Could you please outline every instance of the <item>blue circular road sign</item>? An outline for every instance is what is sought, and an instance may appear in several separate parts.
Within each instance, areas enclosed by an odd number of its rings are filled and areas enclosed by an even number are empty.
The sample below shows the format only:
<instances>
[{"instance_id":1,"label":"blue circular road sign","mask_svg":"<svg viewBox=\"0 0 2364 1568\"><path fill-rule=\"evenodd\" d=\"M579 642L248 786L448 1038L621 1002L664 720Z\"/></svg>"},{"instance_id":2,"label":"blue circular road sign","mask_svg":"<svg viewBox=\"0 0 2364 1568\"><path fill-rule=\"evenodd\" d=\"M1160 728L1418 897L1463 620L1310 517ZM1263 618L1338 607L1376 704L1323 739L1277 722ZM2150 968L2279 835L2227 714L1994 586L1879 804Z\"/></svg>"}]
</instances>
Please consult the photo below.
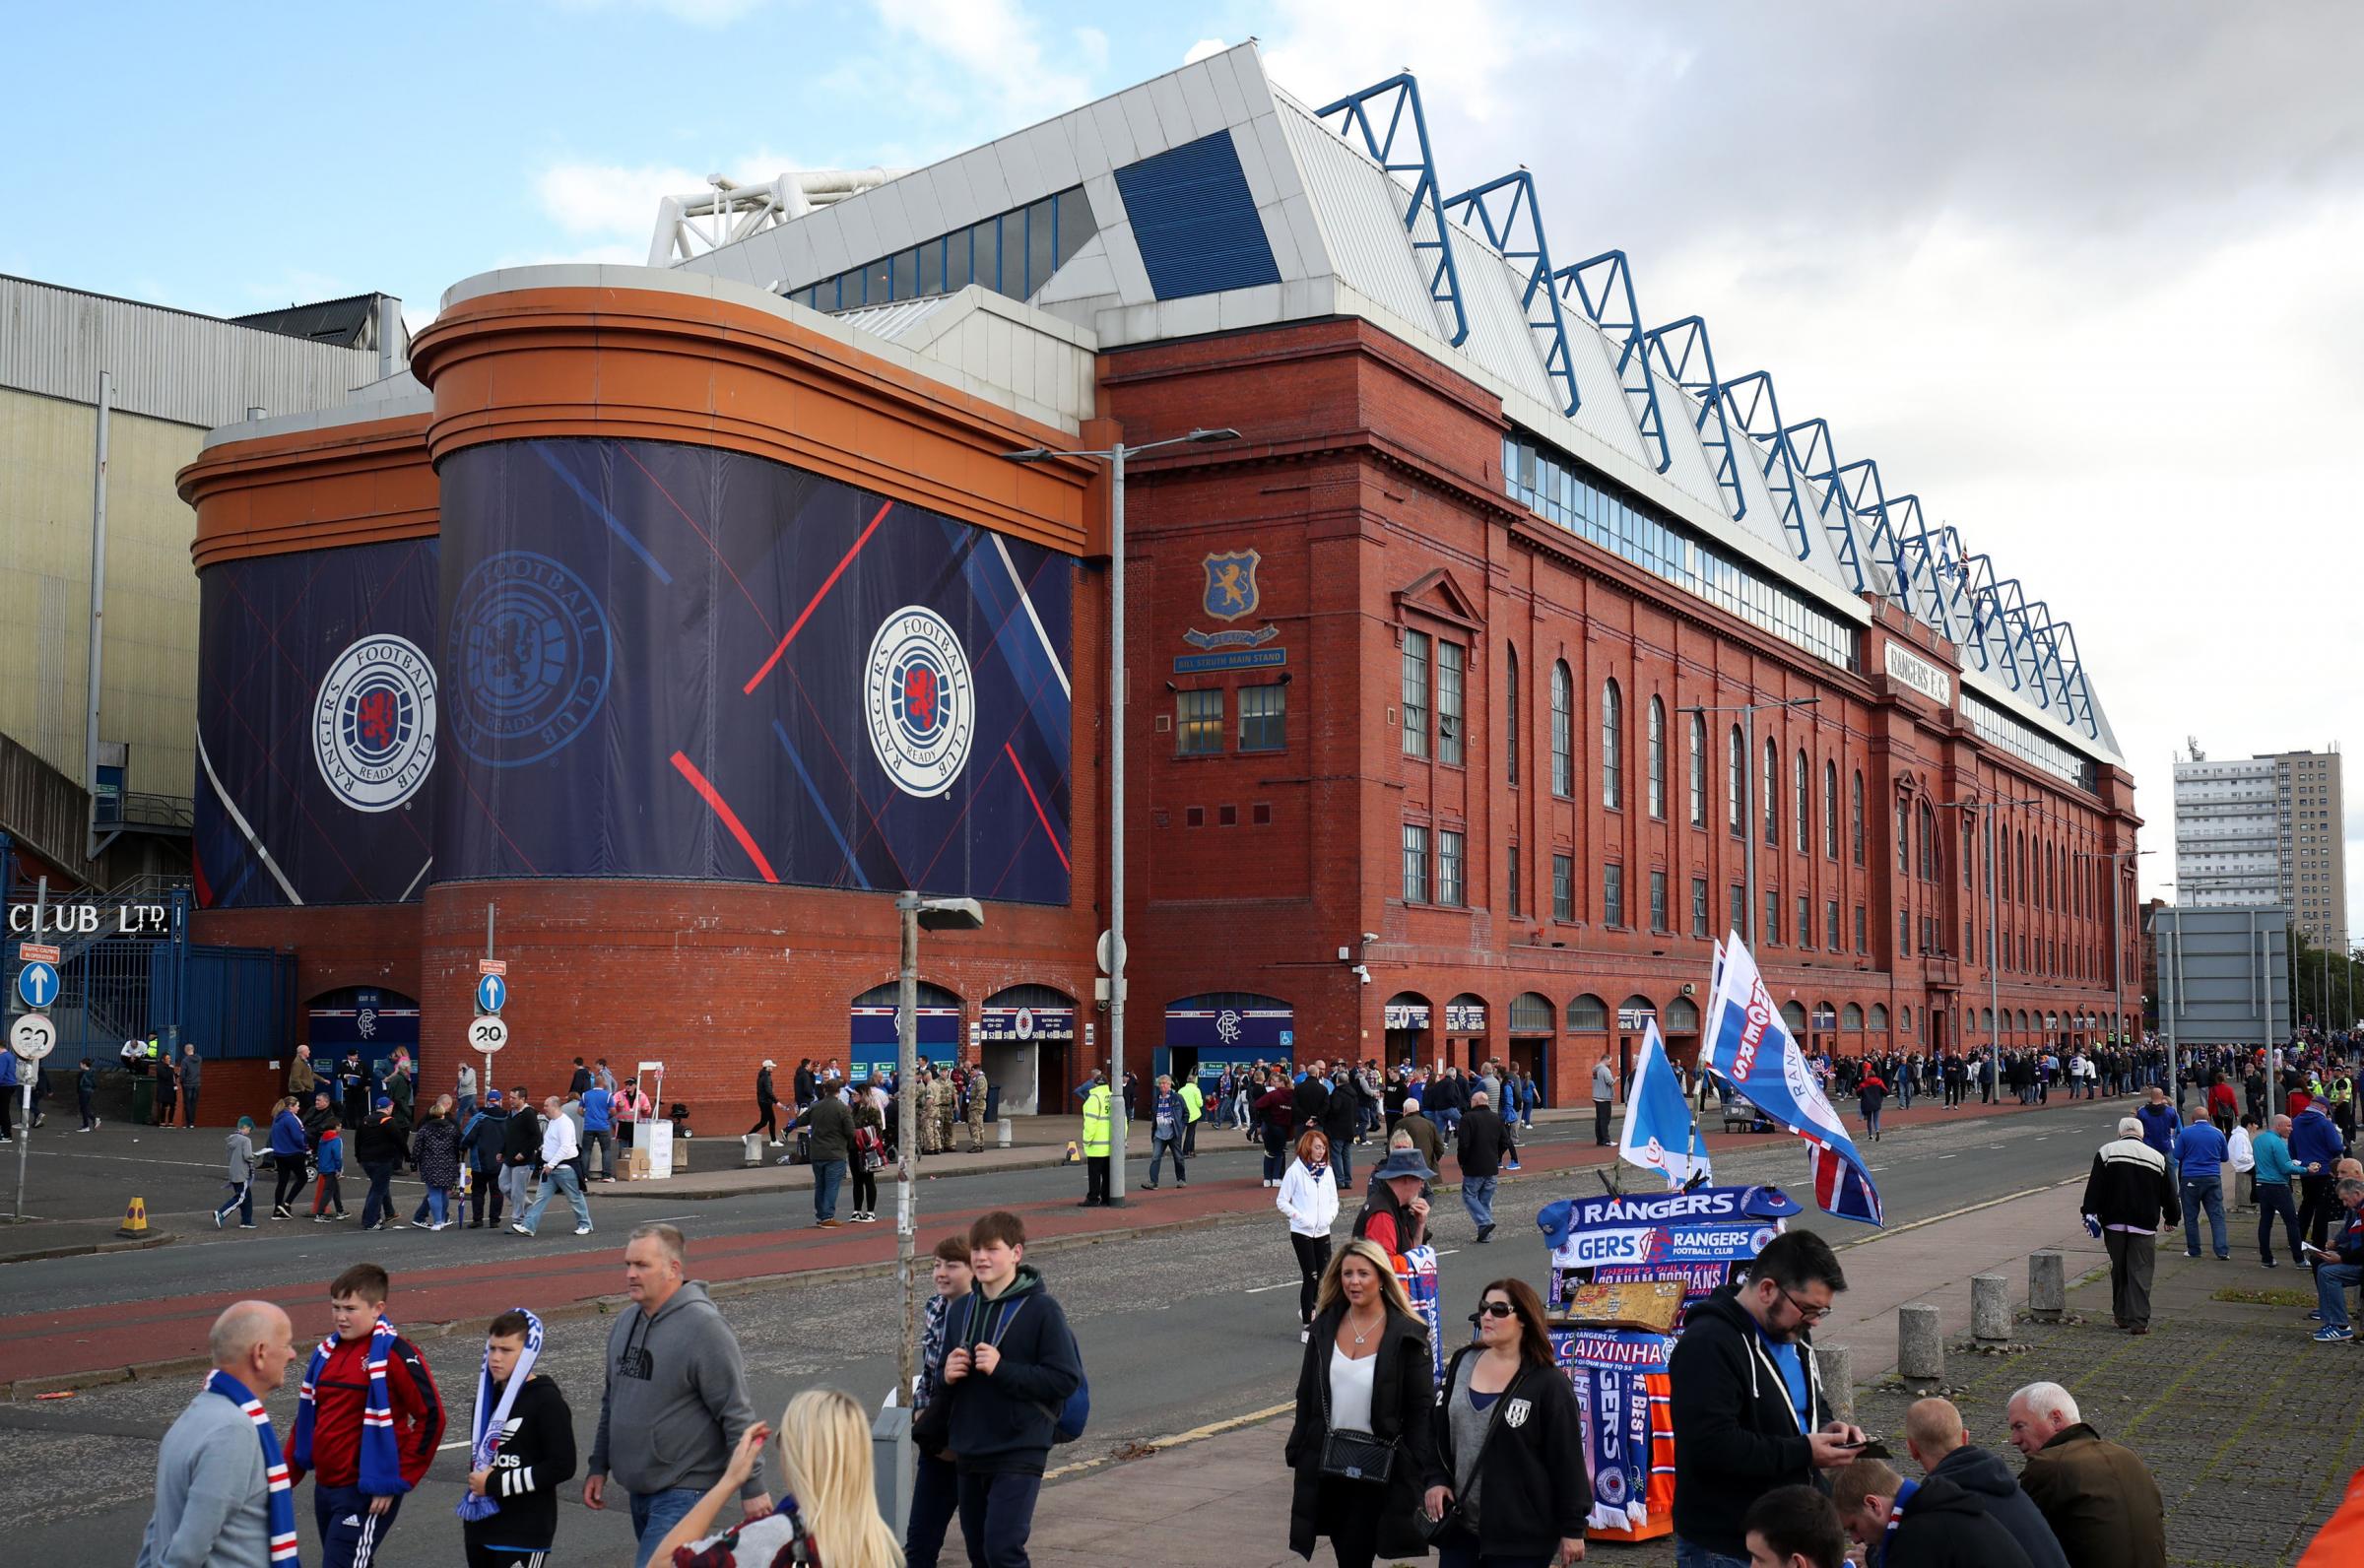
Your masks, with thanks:
<instances>
[{"instance_id":1,"label":"blue circular road sign","mask_svg":"<svg viewBox=\"0 0 2364 1568\"><path fill-rule=\"evenodd\" d=\"M36 1012L48 1009L56 1000L59 988L59 970L45 961L35 960L25 963L19 973L17 987L21 998L27 1007Z\"/></svg>"},{"instance_id":2,"label":"blue circular road sign","mask_svg":"<svg viewBox=\"0 0 2364 1568\"><path fill-rule=\"evenodd\" d=\"M496 1013L500 1012L508 994L507 982L501 975L481 975L476 987L475 998L478 1011L483 1013Z\"/></svg>"}]
</instances>

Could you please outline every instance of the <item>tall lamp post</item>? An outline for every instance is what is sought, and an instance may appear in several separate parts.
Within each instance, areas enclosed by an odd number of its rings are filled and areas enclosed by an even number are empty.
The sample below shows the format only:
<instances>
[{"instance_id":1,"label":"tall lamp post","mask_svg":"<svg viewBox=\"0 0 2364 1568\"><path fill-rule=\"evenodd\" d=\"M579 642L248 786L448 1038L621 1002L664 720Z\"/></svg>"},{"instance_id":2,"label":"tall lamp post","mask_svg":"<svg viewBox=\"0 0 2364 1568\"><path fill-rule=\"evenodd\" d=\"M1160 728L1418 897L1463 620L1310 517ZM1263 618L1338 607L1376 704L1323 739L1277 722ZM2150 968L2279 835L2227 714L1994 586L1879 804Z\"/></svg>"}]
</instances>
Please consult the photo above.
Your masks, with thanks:
<instances>
[{"instance_id":1,"label":"tall lamp post","mask_svg":"<svg viewBox=\"0 0 2364 1568\"><path fill-rule=\"evenodd\" d=\"M2041 798L2022 799L1982 801L1970 800L1932 803L1939 810L1953 809L1982 815L1987 850L1985 896L1987 919L1986 964L1990 975L1990 1004L1988 1012L1989 1059L1987 1074L1987 1094L1994 1099L2000 1099L2000 1079L1998 921L1997 835L1991 814L2000 809L2039 805Z\"/></svg>"},{"instance_id":2,"label":"tall lamp post","mask_svg":"<svg viewBox=\"0 0 2364 1568\"><path fill-rule=\"evenodd\" d=\"M2112 1037L2114 1042L2124 1029L2123 979L2123 964L2125 952L2125 935L2122 922L2122 874L2116 869L2119 862L2131 865L2139 858L2155 852L2150 850L2071 852L2076 860L2101 860L2111 862L2113 960L2113 979L2115 995L2115 1009L2112 1020Z\"/></svg>"},{"instance_id":3,"label":"tall lamp post","mask_svg":"<svg viewBox=\"0 0 2364 1568\"><path fill-rule=\"evenodd\" d=\"M1128 457L1179 445L1202 445L1240 439L1239 430L1230 427L1199 428L1184 435L1130 446L1119 441L1104 449L1057 450L1039 447L1004 454L1011 461L1024 463L1089 458L1104 459L1110 464L1109 757L1109 912L1108 941L1111 1148L1109 1205L1121 1208L1125 1203L1128 1121L1123 1099L1126 991L1125 899L1125 716L1126 665L1125 611L1125 486Z\"/></svg>"},{"instance_id":4,"label":"tall lamp post","mask_svg":"<svg viewBox=\"0 0 2364 1568\"><path fill-rule=\"evenodd\" d=\"M1744 936L1752 955L1758 945L1757 840L1761 829L1756 817L1753 789L1755 758L1753 716L1757 712L1810 707L1819 704L1817 696L1771 702L1725 705L1692 704L1677 710L1686 714L1740 713L1744 737L1740 771L1741 787L1741 821L1744 855ZM1772 805L1778 813L1777 799Z\"/></svg>"},{"instance_id":5,"label":"tall lamp post","mask_svg":"<svg viewBox=\"0 0 2364 1568\"><path fill-rule=\"evenodd\" d=\"M898 1339L897 1405L910 1407L920 1323L915 1255L915 1193L913 1152L918 1141L912 1092L917 1077L918 932L981 929L984 923L981 905L973 898L927 897L907 890L894 899L900 926L900 958L897 1018L897 1276L902 1298L902 1325Z\"/></svg>"}]
</instances>

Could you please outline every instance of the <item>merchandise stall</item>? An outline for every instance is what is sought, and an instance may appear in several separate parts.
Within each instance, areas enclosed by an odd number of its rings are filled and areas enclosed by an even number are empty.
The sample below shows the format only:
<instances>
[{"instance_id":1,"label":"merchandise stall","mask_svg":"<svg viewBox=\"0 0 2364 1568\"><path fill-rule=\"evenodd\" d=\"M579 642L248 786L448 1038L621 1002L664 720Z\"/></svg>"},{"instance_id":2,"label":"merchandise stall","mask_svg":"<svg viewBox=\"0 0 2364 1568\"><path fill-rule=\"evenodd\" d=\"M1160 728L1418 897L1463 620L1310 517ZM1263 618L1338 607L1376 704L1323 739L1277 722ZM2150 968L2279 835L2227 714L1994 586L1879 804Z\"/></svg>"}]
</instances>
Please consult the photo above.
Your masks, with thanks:
<instances>
[{"instance_id":1,"label":"merchandise stall","mask_svg":"<svg viewBox=\"0 0 2364 1568\"><path fill-rule=\"evenodd\" d=\"M1687 1309L1736 1277L1801 1207L1775 1187L1736 1186L1564 1200L1546 1207L1537 1218L1551 1252L1548 1325L1555 1359L1577 1391L1594 1492L1586 1535L1591 1539L1640 1541L1663 1537L1673 1530L1674 1455L1668 1365Z\"/></svg>"}]
</instances>

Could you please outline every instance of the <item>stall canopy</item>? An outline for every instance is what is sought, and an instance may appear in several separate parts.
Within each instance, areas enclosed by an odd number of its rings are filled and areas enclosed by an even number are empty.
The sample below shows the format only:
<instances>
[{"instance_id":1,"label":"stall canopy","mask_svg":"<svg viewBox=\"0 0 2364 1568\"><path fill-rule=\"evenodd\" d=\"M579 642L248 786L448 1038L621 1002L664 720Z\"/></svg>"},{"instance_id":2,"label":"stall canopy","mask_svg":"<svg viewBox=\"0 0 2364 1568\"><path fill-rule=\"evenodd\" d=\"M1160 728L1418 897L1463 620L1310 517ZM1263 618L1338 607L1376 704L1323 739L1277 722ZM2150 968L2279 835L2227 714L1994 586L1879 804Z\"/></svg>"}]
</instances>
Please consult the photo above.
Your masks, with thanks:
<instances>
[{"instance_id":1,"label":"stall canopy","mask_svg":"<svg viewBox=\"0 0 2364 1568\"><path fill-rule=\"evenodd\" d=\"M1293 1009L1280 999L1249 993L1215 993L1181 999L1169 1005L1165 1013L1165 1045L1168 1050L1195 1050L1199 1065L1294 1060Z\"/></svg>"}]
</instances>

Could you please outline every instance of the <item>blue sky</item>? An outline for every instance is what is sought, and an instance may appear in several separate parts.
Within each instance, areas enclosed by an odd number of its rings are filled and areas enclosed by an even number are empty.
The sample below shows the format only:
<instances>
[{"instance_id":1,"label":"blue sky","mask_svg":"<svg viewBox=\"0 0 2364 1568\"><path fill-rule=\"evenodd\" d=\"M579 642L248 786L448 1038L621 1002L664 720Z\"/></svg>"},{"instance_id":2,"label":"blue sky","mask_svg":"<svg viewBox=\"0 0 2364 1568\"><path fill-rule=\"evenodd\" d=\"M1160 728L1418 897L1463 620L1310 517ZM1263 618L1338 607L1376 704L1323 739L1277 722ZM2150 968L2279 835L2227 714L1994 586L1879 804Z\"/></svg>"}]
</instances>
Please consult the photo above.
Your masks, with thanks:
<instances>
[{"instance_id":1,"label":"blue sky","mask_svg":"<svg viewBox=\"0 0 2364 1568\"><path fill-rule=\"evenodd\" d=\"M656 195L717 169L755 179L796 167L924 163L1173 67L1225 12L1097 7L733 0L504 0L475 5L27 7L11 25L11 54L55 68L12 76L29 94L0 104L0 271L223 314L372 288L400 294L417 325L451 281L505 262L593 254L644 255ZM102 100L71 59L103 50Z\"/></svg>"},{"instance_id":2,"label":"blue sky","mask_svg":"<svg viewBox=\"0 0 2364 1568\"><path fill-rule=\"evenodd\" d=\"M2364 98L2350 78L2364 50L2364 10L2345 0L2227 8L2210 0L2001 0L1938 8L1871 0L1308 1L1118 7L1018 0L493 0L476 5L42 7L19 0L9 21L10 94L0 105L0 271L223 314L375 288L402 295L417 327L451 282L490 268L558 259L645 260L657 197L698 188L708 170L758 180L792 168L922 164L1177 66L1201 40L1258 37L1272 78L1311 102L1414 69L1447 191L1531 166L1557 254L1626 249L1648 316L1706 315L1726 371L1775 370L1787 418L1827 417L1842 443L2068 618L2140 790L2147 892L2173 878L2169 762L2188 735L2220 757L2364 738L2364 618L2354 614L2352 457L2363 423ZM2346 799L2350 854L2364 850L2364 777Z\"/></svg>"}]
</instances>

